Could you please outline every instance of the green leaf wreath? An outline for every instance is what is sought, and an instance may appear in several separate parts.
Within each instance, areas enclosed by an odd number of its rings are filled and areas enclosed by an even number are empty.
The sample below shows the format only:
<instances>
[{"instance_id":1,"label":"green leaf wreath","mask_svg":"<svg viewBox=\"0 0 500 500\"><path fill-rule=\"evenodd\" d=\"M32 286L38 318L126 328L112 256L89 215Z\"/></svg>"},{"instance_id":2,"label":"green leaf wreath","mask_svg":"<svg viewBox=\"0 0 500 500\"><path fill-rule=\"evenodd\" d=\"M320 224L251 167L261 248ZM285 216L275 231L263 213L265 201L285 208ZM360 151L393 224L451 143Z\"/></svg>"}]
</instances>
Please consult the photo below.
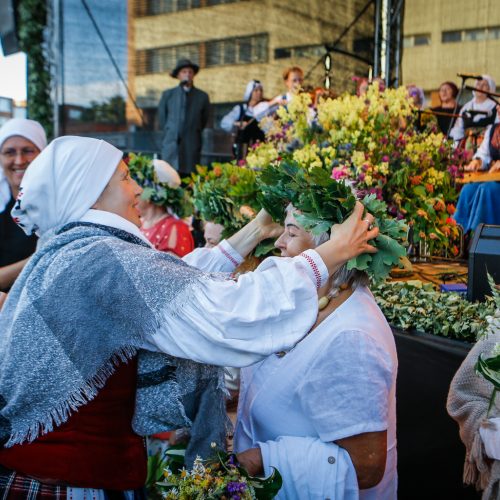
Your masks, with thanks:
<instances>
[{"instance_id":1,"label":"green leaf wreath","mask_svg":"<svg viewBox=\"0 0 500 500\"><path fill-rule=\"evenodd\" d=\"M264 169L258 179L260 189L259 202L277 222L283 222L285 209L289 202L301 213L296 215L297 221L308 231L315 235L329 231L333 224L342 223L353 211L356 201L356 197L349 183L332 179L328 172L321 167L303 168L299 163L292 160L286 160L270 164ZM388 275L393 266L400 264L407 254L403 244L406 240L407 230L405 222L387 217L387 205L372 194L364 197L362 201L367 211L374 215L376 224L381 232L371 243L379 250L376 254L363 254L348 262L348 268L366 271L374 281L380 281Z\"/></svg>"},{"instance_id":2,"label":"green leaf wreath","mask_svg":"<svg viewBox=\"0 0 500 500\"><path fill-rule=\"evenodd\" d=\"M215 163L211 169L204 167L197 167L197 173L191 176L192 195L194 206L204 220L220 224L224 226L222 237L226 238L242 228L254 215L260 208L257 202L257 194L258 186L256 180L256 172L251 169L238 166L232 163Z\"/></svg>"},{"instance_id":3,"label":"green leaf wreath","mask_svg":"<svg viewBox=\"0 0 500 500\"><path fill-rule=\"evenodd\" d=\"M130 153L128 161L129 172L134 179L143 189L141 198L163 207L168 208L179 217L183 218L192 214L192 205L187 191L181 187L177 188L173 188L164 183L159 181L154 168L152 159L146 156L138 154Z\"/></svg>"}]
</instances>

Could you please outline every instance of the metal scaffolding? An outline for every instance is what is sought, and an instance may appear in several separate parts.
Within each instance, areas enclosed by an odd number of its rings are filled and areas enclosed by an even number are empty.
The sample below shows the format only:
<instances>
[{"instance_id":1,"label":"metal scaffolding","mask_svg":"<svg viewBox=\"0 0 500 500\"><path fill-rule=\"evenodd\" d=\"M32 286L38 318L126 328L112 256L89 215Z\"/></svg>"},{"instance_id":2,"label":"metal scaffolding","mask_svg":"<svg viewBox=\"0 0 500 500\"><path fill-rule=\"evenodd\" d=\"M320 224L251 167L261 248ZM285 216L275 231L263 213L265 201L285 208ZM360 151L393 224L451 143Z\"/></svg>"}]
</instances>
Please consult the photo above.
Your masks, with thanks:
<instances>
[{"instance_id":1,"label":"metal scaffolding","mask_svg":"<svg viewBox=\"0 0 500 500\"><path fill-rule=\"evenodd\" d=\"M373 64L375 76L380 76L385 82L387 86L399 87L401 80L401 71L402 49L403 30L404 0L375 0L375 20L374 51Z\"/></svg>"}]
</instances>

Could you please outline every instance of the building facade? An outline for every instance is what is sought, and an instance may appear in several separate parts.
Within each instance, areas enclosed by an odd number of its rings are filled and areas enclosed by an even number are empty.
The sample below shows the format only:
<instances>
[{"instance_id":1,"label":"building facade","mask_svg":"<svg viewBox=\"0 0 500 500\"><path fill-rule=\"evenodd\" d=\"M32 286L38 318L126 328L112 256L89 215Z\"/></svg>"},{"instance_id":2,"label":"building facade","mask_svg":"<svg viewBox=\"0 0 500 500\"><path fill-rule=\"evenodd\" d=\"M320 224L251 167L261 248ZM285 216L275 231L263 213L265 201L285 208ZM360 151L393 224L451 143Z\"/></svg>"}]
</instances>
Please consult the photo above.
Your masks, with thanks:
<instances>
[{"instance_id":1,"label":"building facade","mask_svg":"<svg viewBox=\"0 0 500 500\"><path fill-rule=\"evenodd\" d=\"M308 2L290 0L129 0L129 83L140 107L150 112L149 122L164 90L179 83L168 75L178 59L187 57L201 66L195 84L209 94L214 110L211 126L216 128L221 115L235 103L242 100L245 87L249 80L258 78L263 84L266 97L271 98L285 91L281 74L285 68L294 65L302 67L307 76L305 83L313 87L323 86L326 71L321 58L326 54L325 45L335 41L367 3L363 0L312 0ZM336 52L332 54L331 86L338 93L353 89L352 75L367 76L369 64L360 59L372 59L373 8L369 8L342 39L337 48L355 55L358 59ZM129 106L129 118L133 117L137 120L137 113Z\"/></svg>"},{"instance_id":2,"label":"building facade","mask_svg":"<svg viewBox=\"0 0 500 500\"><path fill-rule=\"evenodd\" d=\"M498 63L500 59L500 0L406 0L404 26L404 44L402 70L403 84L415 84L421 87L429 94L435 92L443 81L452 80L459 86L461 82L456 73L489 74L500 84L500 67ZM474 80L468 80L467 85L474 85Z\"/></svg>"}]
</instances>

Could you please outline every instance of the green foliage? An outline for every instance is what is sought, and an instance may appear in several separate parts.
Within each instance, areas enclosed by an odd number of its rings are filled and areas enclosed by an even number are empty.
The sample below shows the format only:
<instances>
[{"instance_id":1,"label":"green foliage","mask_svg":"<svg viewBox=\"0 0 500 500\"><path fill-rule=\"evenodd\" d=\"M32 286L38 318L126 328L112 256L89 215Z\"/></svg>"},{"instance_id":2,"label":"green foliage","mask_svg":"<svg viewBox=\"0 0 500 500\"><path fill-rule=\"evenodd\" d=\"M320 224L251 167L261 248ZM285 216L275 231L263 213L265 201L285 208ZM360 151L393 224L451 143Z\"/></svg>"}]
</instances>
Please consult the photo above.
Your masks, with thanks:
<instances>
[{"instance_id":1,"label":"green foliage","mask_svg":"<svg viewBox=\"0 0 500 500\"><path fill-rule=\"evenodd\" d=\"M431 283L424 284L420 281L415 280L404 282L388 282L372 287L372 291L380 307L387 319L393 326L406 330L415 330L432 334L471 342L475 342L477 336L484 332L488 324L488 317L494 314L496 305L494 298L489 298L483 303L471 303L455 293L441 293L436 291Z\"/></svg>"},{"instance_id":2,"label":"green foliage","mask_svg":"<svg viewBox=\"0 0 500 500\"><path fill-rule=\"evenodd\" d=\"M284 209L290 202L300 213L295 216L303 228L315 235L329 231L332 225L342 223L352 212L356 202L356 198L350 186L346 182L333 180L326 170L320 167L304 168L292 160L288 159L280 162L271 164L264 169L258 179L260 189L259 202L277 222L282 222L284 217ZM375 254L362 254L348 263L348 268L366 271L374 281L382 280L388 275L392 267L399 264L401 259L407 254L401 242L405 242L407 230L404 221L388 218L386 203L377 199L374 194L365 196L362 202L368 211L373 215L381 233L371 242L379 251Z\"/></svg>"},{"instance_id":3,"label":"green foliage","mask_svg":"<svg viewBox=\"0 0 500 500\"><path fill-rule=\"evenodd\" d=\"M254 215L260 208L257 199L256 171L238 166L233 163L215 163L211 169L204 167L197 167L197 173L191 176L192 195L194 206L204 220L220 224L224 226L222 237L228 237L243 227Z\"/></svg>"},{"instance_id":4,"label":"green foliage","mask_svg":"<svg viewBox=\"0 0 500 500\"><path fill-rule=\"evenodd\" d=\"M187 191L182 188L171 188L165 183L159 181L155 172L152 159L144 155L130 153L128 163L130 173L134 179L143 189L141 198L163 207L166 209L170 208L178 217L183 218L192 214L192 205Z\"/></svg>"},{"instance_id":5,"label":"green foliage","mask_svg":"<svg viewBox=\"0 0 500 500\"><path fill-rule=\"evenodd\" d=\"M48 137L53 137L53 111L50 96L50 76L49 67L46 56L47 46L44 37L47 21L47 0L19 0L18 5L17 16L19 25L18 32L21 49L27 54L28 66L27 97L28 116L32 119L39 121L45 129Z\"/></svg>"},{"instance_id":6,"label":"green foliage","mask_svg":"<svg viewBox=\"0 0 500 500\"><path fill-rule=\"evenodd\" d=\"M99 103L91 100L90 107L83 110L81 120L85 122L90 122L114 124L123 124L126 120L126 104L124 99L121 95L112 96L109 100Z\"/></svg>"}]
</instances>

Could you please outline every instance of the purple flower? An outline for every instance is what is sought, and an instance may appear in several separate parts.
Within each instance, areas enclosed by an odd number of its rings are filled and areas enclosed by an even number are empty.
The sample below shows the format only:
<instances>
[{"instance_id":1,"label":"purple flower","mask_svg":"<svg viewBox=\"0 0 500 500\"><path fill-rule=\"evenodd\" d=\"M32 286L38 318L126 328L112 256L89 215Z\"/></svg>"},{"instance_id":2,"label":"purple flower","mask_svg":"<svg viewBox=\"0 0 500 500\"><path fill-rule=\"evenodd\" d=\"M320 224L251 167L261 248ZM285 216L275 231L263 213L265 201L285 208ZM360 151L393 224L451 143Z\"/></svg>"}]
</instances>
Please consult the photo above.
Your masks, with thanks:
<instances>
[{"instance_id":1,"label":"purple flower","mask_svg":"<svg viewBox=\"0 0 500 500\"><path fill-rule=\"evenodd\" d=\"M247 489L247 485L243 482L232 481L227 484L226 488L228 493L232 494L232 498L236 500L236 498L240 498L238 494L239 493L243 493Z\"/></svg>"},{"instance_id":2,"label":"purple flower","mask_svg":"<svg viewBox=\"0 0 500 500\"><path fill-rule=\"evenodd\" d=\"M385 155L382 157L382 162L389 162L389 156Z\"/></svg>"},{"instance_id":3,"label":"purple flower","mask_svg":"<svg viewBox=\"0 0 500 500\"><path fill-rule=\"evenodd\" d=\"M380 138L380 143L384 144L384 145L388 143L388 138L384 136Z\"/></svg>"}]
</instances>

